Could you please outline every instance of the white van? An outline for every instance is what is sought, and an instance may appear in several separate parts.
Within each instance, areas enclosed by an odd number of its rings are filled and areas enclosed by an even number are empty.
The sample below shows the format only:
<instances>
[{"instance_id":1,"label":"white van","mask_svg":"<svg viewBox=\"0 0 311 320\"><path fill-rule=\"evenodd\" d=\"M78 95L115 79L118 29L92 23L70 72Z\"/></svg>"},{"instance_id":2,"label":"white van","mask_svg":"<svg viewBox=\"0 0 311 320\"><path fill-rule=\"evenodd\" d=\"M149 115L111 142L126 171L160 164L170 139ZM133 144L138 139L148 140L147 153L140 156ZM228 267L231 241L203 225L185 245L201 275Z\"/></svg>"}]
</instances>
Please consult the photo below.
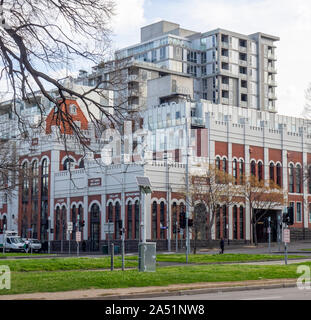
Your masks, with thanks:
<instances>
[{"instance_id":1,"label":"white van","mask_svg":"<svg viewBox=\"0 0 311 320\"><path fill-rule=\"evenodd\" d=\"M5 231L5 233L4 234L0 234L0 250L3 250L3 245L6 252L12 251L25 252L25 244L21 237L18 236L17 232L13 231Z\"/></svg>"}]
</instances>

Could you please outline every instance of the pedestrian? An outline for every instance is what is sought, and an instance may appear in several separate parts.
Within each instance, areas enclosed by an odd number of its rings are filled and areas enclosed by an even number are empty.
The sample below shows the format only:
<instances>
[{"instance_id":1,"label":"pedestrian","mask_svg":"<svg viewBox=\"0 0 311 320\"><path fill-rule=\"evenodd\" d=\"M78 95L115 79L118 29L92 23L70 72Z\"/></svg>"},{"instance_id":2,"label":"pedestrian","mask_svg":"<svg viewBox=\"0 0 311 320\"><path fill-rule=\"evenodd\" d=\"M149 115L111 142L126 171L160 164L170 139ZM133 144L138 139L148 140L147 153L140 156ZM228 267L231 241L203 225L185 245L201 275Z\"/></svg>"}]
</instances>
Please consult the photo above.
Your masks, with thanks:
<instances>
[{"instance_id":1,"label":"pedestrian","mask_svg":"<svg viewBox=\"0 0 311 320\"><path fill-rule=\"evenodd\" d=\"M225 239L221 238L220 243L220 254L223 254L224 252L224 240Z\"/></svg>"},{"instance_id":2,"label":"pedestrian","mask_svg":"<svg viewBox=\"0 0 311 320\"><path fill-rule=\"evenodd\" d=\"M24 249L27 254L29 250L29 241L27 238L25 241Z\"/></svg>"}]
</instances>

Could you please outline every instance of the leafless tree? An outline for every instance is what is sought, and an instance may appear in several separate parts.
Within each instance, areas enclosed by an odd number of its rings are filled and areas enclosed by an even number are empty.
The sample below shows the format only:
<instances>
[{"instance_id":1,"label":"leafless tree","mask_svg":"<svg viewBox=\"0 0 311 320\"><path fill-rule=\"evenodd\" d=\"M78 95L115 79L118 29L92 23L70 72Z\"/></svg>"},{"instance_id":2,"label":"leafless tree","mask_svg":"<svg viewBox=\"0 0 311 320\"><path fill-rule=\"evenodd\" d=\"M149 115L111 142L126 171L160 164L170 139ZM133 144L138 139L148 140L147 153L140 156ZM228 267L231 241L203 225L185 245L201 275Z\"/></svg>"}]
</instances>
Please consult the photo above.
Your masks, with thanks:
<instances>
[{"instance_id":1,"label":"leafless tree","mask_svg":"<svg viewBox=\"0 0 311 320\"><path fill-rule=\"evenodd\" d=\"M255 243L257 246L257 231L256 227L259 221L267 214L269 210L275 209L281 206L283 206L286 200L286 195L282 188L276 184L272 181L259 180L256 176L252 175L245 177L244 175L242 178L242 184L238 186L240 195L249 203L249 211L252 230L251 231L251 243ZM259 210L260 214L255 214L255 210Z\"/></svg>"},{"instance_id":2,"label":"leafless tree","mask_svg":"<svg viewBox=\"0 0 311 320\"><path fill-rule=\"evenodd\" d=\"M195 238L201 233L206 234L209 242L211 239L211 231L215 221L216 212L219 205L224 205L229 206L234 204L237 199L236 198L238 191L234 183L234 179L230 174L218 169L212 165L203 166L203 165L197 167L192 173L189 180L190 182L189 193L190 205L194 208L193 221L193 229ZM204 211L203 207L207 208ZM197 204L197 211L195 204Z\"/></svg>"},{"instance_id":3,"label":"leafless tree","mask_svg":"<svg viewBox=\"0 0 311 320\"><path fill-rule=\"evenodd\" d=\"M302 113L305 118L310 119L311 119L311 82L308 87L305 91L305 99L306 101L303 112Z\"/></svg>"},{"instance_id":4,"label":"leafless tree","mask_svg":"<svg viewBox=\"0 0 311 320\"><path fill-rule=\"evenodd\" d=\"M90 121L95 127L97 132L101 132L105 126L103 119L108 122L108 126L120 124L130 114L126 108L125 100L119 99L119 103L113 105L107 94L107 90L113 90L121 95L127 87L122 72L129 63L126 59L112 60L110 51L111 45L111 19L114 13L115 3L109 0L0 0L1 15L0 42L0 83L6 84L6 88L12 92L12 107L18 117L20 126L28 136L27 126L17 110L17 101L31 102L37 105L44 121L46 110L46 104L43 100L50 102L53 106L53 117L56 125L71 129L79 142L87 148L91 147L85 143L87 137L82 129L76 124L65 103L66 97L74 97L80 101ZM94 65L94 86L79 87L66 84L66 81L59 81L53 74L58 70L72 67L76 65ZM108 76L102 77L103 69ZM108 57L110 62L106 63Z\"/></svg>"}]
</instances>

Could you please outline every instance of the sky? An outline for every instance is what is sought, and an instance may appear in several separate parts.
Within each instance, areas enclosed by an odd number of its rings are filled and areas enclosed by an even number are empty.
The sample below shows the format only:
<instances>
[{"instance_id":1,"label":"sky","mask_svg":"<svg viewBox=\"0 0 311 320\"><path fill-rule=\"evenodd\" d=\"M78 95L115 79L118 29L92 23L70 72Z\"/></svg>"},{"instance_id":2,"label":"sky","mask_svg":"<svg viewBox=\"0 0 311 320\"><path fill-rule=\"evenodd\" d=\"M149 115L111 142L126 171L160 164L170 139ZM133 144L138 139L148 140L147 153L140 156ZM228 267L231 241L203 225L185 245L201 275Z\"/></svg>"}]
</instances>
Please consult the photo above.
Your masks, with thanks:
<instances>
[{"instance_id":1,"label":"sky","mask_svg":"<svg viewBox=\"0 0 311 320\"><path fill-rule=\"evenodd\" d=\"M183 28L200 32L204 32L218 28L226 29L243 34L251 34L257 32L261 32L280 37L280 41L276 43L276 52L277 58L276 67L278 72L276 78L278 85L276 93L278 98L276 104L279 114L301 117L305 103L305 91L311 82L311 0L305 0L193 0L116 0L116 13L113 23L113 34L114 48L120 49L140 42L140 27L162 20L166 20L177 23Z\"/></svg>"}]
</instances>

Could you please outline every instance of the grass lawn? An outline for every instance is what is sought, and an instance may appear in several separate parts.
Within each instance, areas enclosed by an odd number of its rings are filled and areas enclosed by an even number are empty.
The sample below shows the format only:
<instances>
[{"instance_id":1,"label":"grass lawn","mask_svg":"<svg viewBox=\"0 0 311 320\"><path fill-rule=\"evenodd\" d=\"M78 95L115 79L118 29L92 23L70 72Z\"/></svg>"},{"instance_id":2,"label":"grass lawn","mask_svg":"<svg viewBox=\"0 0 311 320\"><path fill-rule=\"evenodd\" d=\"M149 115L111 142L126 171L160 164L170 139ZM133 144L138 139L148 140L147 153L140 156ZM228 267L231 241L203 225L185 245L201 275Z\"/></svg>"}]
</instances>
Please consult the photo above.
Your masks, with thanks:
<instances>
[{"instance_id":1,"label":"grass lawn","mask_svg":"<svg viewBox=\"0 0 311 320\"><path fill-rule=\"evenodd\" d=\"M253 261L276 260L283 260L285 255L279 255L257 254L191 254L187 257L189 258L189 263L203 263L201 264L210 263L233 262L245 262ZM157 254L157 262L171 262L186 263L186 254ZM307 256L299 255L291 256L288 258L302 258ZM136 259L138 257L132 256L127 259Z\"/></svg>"},{"instance_id":2,"label":"grass lawn","mask_svg":"<svg viewBox=\"0 0 311 320\"><path fill-rule=\"evenodd\" d=\"M43 271L54 271L77 270L100 269L105 268L110 269L110 257L98 258L82 258L58 258L44 259L10 260L6 260L0 263L1 264L9 266L11 271L16 272ZM138 264L137 261L125 259L125 267L137 267ZM114 268L121 268L122 263L121 256L116 256L114 260Z\"/></svg>"},{"instance_id":3,"label":"grass lawn","mask_svg":"<svg viewBox=\"0 0 311 320\"><path fill-rule=\"evenodd\" d=\"M171 284L206 282L233 281L268 279L291 278L297 278L296 268L299 264L293 264L289 265L266 265L262 266L250 265L204 265L157 268L156 273L143 273L136 270L118 271L70 271L66 272L62 271L56 272L12 272L11 277L11 290L0 290L0 295L7 294L27 293L36 292L48 292L98 288L120 288L133 287L156 286L163 286ZM311 262L302 264L311 266Z\"/></svg>"},{"instance_id":4,"label":"grass lawn","mask_svg":"<svg viewBox=\"0 0 311 320\"><path fill-rule=\"evenodd\" d=\"M311 251L311 249L309 248L305 249L300 249L303 251Z\"/></svg>"}]
</instances>

